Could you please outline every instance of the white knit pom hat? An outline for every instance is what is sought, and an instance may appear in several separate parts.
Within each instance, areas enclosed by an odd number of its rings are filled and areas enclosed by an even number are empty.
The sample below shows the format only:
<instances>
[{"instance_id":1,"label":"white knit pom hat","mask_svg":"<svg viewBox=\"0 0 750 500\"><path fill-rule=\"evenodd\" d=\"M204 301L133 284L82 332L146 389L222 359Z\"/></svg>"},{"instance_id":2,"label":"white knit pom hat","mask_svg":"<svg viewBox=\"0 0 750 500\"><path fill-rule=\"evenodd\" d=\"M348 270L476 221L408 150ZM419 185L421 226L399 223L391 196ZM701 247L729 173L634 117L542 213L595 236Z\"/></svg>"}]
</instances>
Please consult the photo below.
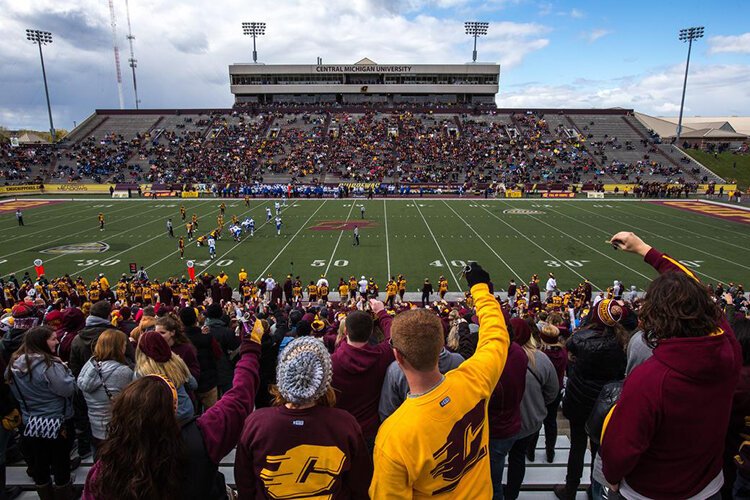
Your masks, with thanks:
<instances>
[{"instance_id":1,"label":"white knit pom hat","mask_svg":"<svg viewBox=\"0 0 750 500\"><path fill-rule=\"evenodd\" d=\"M322 342L314 337L301 337L290 342L282 352L277 367L277 386L281 395L287 402L295 404L303 404L314 402L326 394L331 383L332 373L332 367L330 355Z\"/></svg>"}]
</instances>

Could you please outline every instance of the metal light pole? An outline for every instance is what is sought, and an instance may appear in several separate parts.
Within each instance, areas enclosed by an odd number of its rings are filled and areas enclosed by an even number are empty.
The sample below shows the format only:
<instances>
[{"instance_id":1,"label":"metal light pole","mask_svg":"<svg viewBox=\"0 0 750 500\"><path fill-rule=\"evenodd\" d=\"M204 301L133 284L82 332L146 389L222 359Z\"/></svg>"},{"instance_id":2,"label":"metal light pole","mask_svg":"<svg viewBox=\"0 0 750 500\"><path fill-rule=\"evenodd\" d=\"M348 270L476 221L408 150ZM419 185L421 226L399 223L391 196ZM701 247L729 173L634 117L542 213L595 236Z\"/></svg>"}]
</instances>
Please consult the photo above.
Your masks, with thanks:
<instances>
[{"instance_id":1,"label":"metal light pole","mask_svg":"<svg viewBox=\"0 0 750 500\"><path fill-rule=\"evenodd\" d=\"M55 129L54 128L47 82L42 49L42 45L52 43L52 33L45 31L26 29L26 35L27 39L38 45L43 76L46 99L50 126L51 141L54 145L56 141Z\"/></svg>"},{"instance_id":2,"label":"metal light pole","mask_svg":"<svg viewBox=\"0 0 750 500\"><path fill-rule=\"evenodd\" d=\"M135 108L139 110L139 105L140 101L138 94L136 74L137 60L134 55L133 41L135 38L132 33L130 17L129 10L129 4L128 0L125 0L126 12L127 17L128 33L127 38L129 42L130 53L130 57L128 60L130 68L131 66L134 90L135 100Z\"/></svg>"},{"instance_id":3,"label":"metal light pole","mask_svg":"<svg viewBox=\"0 0 750 500\"><path fill-rule=\"evenodd\" d=\"M471 21L473 22L465 22L465 26L466 34L474 37L474 46L472 58L473 62L477 62L477 40L478 36L486 35L488 31L489 23L485 22Z\"/></svg>"},{"instance_id":4,"label":"metal light pole","mask_svg":"<svg viewBox=\"0 0 750 500\"><path fill-rule=\"evenodd\" d=\"M253 62L257 64L256 37L261 36L265 34L266 22L243 22L242 24L243 30L244 35L252 35L253 39Z\"/></svg>"},{"instance_id":5,"label":"metal light pole","mask_svg":"<svg viewBox=\"0 0 750 500\"><path fill-rule=\"evenodd\" d=\"M702 38L704 34L704 27L700 26L701 27L692 27L679 30L679 39L683 42L688 41L688 51L683 86L681 102L675 142L679 145L682 127L683 110L686 91L686 86L687 82L692 42L697 39Z\"/></svg>"}]
</instances>

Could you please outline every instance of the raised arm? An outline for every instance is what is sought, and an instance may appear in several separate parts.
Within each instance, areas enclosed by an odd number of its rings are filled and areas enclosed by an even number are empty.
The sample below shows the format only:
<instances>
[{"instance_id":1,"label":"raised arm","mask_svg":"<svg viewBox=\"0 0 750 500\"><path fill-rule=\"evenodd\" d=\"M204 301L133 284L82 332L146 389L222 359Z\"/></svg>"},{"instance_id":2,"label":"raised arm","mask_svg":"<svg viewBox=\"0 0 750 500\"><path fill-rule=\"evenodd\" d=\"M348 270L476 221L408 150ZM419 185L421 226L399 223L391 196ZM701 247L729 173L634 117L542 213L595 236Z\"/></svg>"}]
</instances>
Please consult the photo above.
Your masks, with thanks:
<instances>
[{"instance_id":1,"label":"raised arm","mask_svg":"<svg viewBox=\"0 0 750 500\"><path fill-rule=\"evenodd\" d=\"M213 462L218 464L221 459L235 447L239 439L245 419L254 408L254 400L259 384L259 365L263 328L259 320L256 320L250 335L243 340L240 351L241 357L235 368L232 388L222 396L218 402L197 419L197 424L201 430L207 451Z\"/></svg>"}]
</instances>

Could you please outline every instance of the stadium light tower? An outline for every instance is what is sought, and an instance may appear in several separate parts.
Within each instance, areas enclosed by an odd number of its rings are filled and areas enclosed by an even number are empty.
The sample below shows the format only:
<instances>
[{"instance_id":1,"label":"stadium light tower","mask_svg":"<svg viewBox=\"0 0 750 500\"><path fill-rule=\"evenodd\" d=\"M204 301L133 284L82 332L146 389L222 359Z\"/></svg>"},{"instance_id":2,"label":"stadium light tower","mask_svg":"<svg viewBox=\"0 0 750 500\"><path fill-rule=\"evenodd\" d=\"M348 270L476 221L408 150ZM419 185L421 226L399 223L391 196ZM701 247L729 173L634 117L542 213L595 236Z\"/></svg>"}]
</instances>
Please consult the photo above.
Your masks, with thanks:
<instances>
[{"instance_id":1,"label":"stadium light tower","mask_svg":"<svg viewBox=\"0 0 750 500\"><path fill-rule=\"evenodd\" d=\"M466 34L474 37L474 46L472 59L474 63L477 61L477 38L480 36L486 35L488 31L489 24L488 22L474 21L465 22Z\"/></svg>"},{"instance_id":2,"label":"stadium light tower","mask_svg":"<svg viewBox=\"0 0 750 500\"><path fill-rule=\"evenodd\" d=\"M251 35L253 38L253 62L257 64L256 37L261 36L265 34L266 24L265 22L242 22L243 31L244 35Z\"/></svg>"},{"instance_id":3,"label":"stadium light tower","mask_svg":"<svg viewBox=\"0 0 750 500\"><path fill-rule=\"evenodd\" d=\"M44 45L52 43L52 36L51 32L28 29L26 31L26 36L28 40L38 45L41 63L48 113L50 125L51 142L54 143L56 138L54 128L47 82L42 49L42 45Z\"/></svg>"},{"instance_id":4,"label":"stadium light tower","mask_svg":"<svg viewBox=\"0 0 750 500\"><path fill-rule=\"evenodd\" d=\"M683 42L688 41L688 51L683 86L681 102L675 142L679 145L682 127L683 112L686 89L692 43L695 40L703 37L704 33L704 27L700 26L701 27L692 27L679 30L679 39Z\"/></svg>"}]
</instances>

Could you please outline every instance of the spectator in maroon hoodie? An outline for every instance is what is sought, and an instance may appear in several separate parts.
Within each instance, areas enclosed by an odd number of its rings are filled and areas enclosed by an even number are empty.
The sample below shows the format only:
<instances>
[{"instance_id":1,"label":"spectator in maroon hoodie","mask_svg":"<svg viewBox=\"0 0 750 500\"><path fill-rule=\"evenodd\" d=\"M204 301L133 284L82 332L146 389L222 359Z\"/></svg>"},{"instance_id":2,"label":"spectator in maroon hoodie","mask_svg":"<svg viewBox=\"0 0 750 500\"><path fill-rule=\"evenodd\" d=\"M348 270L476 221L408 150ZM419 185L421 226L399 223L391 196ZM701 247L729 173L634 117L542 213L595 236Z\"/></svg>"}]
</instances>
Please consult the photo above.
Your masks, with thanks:
<instances>
[{"instance_id":1,"label":"spectator in maroon hoodie","mask_svg":"<svg viewBox=\"0 0 750 500\"><path fill-rule=\"evenodd\" d=\"M178 355L185 362L191 374L196 380L200 380L200 365L197 356L197 350L184 333L183 325L173 314L169 314L156 319L155 331L161 335L167 342L172 352ZM194 309L190 308L193 312L193 316L195 316ZM180 314L189 314L189 311L185 313Z\"/></svg>"},{"instance_id":2,"label":"spectator in maroon hoodie","mask_svg":"<svg viewBox=\"0 0 750 500\"><path fill-rule=\"evenodd\" d=\"M524 394L526 383L526 372L529 360L523 349L515 340L515 332L519 327L530 333L529 328L521 318L512 318L509 323L509 333L514 341L510 344L506 364L501 376L492 394L488 407L489 435L489 447L491 470L491 476L493 487L493 499L504 499L502 479L507 456L516 440L521 428L521 401Z\"/></svg>"},{"instance_id":3,"label":"spectator in maroon hoodie","mask_svg":"<svg viewBox=\"0 0 750 500\"><path fill-rule=\"evenodd\" d=\"M58 347L58 355L64 362L68 362L70 358L71 345L78 333L85 325L85 318L83 312L77 308L69 308L62 311L62 322L61 326L55 333L60 343Z\"/></svg>"},{"instance_id":4,"label":"spectator in maroon hoodie","mask_svg":"<svg viewBox=\"0 0 750 500\"><path fill-rule=\"evenodd\" d=\"M562 396L563 380L568 361L568 354L559 328L551 324L544 324L540 330L541 350L549 358L556 370L559 384L559 391L558 396L547 408L547 416L544 420L546 461L552 463L555 456L555 447L557 436L557 415ZM539 436L538 431L531 439L527 452L527 457L532 463L535 459L536 446Z\"/></svg>"},{"instance_id":5,"label":"spectator in maroon hoodie","mask_svg":"<svg viewBox=\"0 0 750 500\"><path fill-rule=\"evenodd\" d=\"M235 476L240 500L252 500L260 498L317 498L365 500L369 498L367 490L372 474L372 465L359 425L351 414L334 407L336 397L331 387L332 368L330 355L321 340L311 337L301 337L292 341L280 355L277 371L277 384L273 391L275 395L275 407L258 409L246 420L236 455Z\"/></svg>"},{"instance_id":6,"label":"spectator in maroon hoodie","mask_svg":"<svg viewBox=\"0 0 750 500\"><path fill-rule=\"evenodd\" d=\"M631 232L619 232L610 241L621 249L643 256L645 260L662 274L649 285L639 316L648 343L655 346L652 357L633 370L625 381L621 395L602 433L601 455L605 479L626 498L720 498L719 491L723 483L722 458L734 391L739 379L742 362L742 352L731 328L718 306L692 272L670 257L652 248Z\"/></svg>"},{"instance_id":7,"label":"spectator in maroon hoodie","mask_svg":"<svg viewBox=\"0 0 750 500\"><path fill-rule=\"evenodd\" d=\"M381 390L388 367L394 360L393 352L389 345L392 318L385 310L383 303L372 298L369 302L385 338L378 344L370 343L374 325L372 316L366 311L354 311L348 314L345 321L346 340L340 344L332 356L333 372L332 385L337 394L337 407L346 410L357 419L369 449L372 450L380 421L378 411Z\"/></svg>"}]
</instances>

